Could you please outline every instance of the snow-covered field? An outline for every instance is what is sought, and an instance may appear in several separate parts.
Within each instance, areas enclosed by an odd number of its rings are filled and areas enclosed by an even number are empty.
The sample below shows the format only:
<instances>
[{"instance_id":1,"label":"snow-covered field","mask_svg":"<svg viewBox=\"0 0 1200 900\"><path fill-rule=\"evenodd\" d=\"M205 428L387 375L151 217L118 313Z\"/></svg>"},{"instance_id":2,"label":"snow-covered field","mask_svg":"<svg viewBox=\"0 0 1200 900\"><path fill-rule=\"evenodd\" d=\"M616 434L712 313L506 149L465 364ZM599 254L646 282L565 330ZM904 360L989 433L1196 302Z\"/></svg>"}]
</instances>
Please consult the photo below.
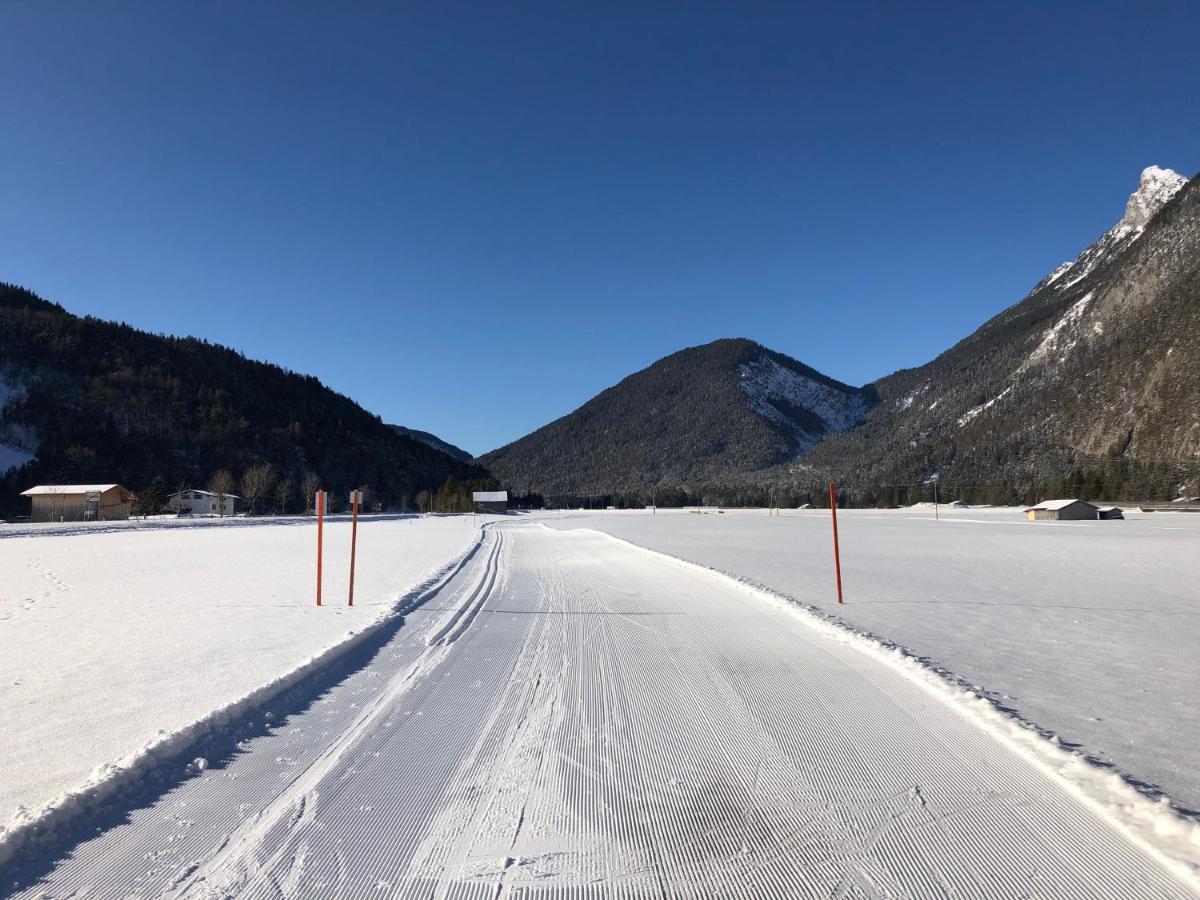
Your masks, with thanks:
<instances>
[{"instance_id":1,"label":"snow-covered field","mask_svg":"<svg viewBox=\"0 0 1200 900\"><path fill-rule=\"evenodd\" d=\"M941 510L940 522L928 511L842 511L839 516L846 605L836 605L828 511L785 510L778 518L762 510L699 514L675 510L544 514L540 519L553 528L597 528L640 545L737 576L831 613L855 627L905 647L957 675L1030 722L1136 779L1162 788L1182 809L1200 809L1200 514L1131 512L1126 521L1030 523L1014 509Z\"/></svg>"},{"instance_id":2,"label":"snow-covered field","mask_svg":"<svg viewBox=\"0 0 1200 900\"><path fill-rule=\"evenodd\" d=\"M103 781L151 747L171 744L174 733L272 684L379 618L402 596L463 555L479 538L470 518L363 518L359 525L355 608L346 608L350 528L345 517L327 521L325 533L325 607L315 608L315 525L313 519L237 520L166 520L85 525L0 526L0 834L90 784Z\"/></svg>"},{"instance_id":3,"label":"snow-covered field","mask_svg":"<svg viewBox=\"0 0 1200 900\"><path fill-rule=\"evenodd\" d=\"M488 529L477 552L384 629L388 639L353 671L292 706L277 707L278 719L152 800L124 811L55 858L26 857L8 876L19 897L396 897L497 898L905 896L1187 897L1200 887L1197 833L1117 779L1085 764L897 654L724 576L635 547L590 530L551 530L531 521L510 520Z\"/></svg>"}]
</instances>

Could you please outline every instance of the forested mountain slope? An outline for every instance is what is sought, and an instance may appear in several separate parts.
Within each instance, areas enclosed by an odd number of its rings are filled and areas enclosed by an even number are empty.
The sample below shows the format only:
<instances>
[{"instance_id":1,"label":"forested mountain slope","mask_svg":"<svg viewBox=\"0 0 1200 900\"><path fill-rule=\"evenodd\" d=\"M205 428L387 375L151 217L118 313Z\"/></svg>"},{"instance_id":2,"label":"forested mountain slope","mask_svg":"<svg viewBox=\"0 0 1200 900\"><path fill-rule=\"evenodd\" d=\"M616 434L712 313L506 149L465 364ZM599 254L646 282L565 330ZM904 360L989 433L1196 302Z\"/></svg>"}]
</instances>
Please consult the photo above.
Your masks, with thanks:
<instances>
[{"instance_id":1,"label":"forested mountain slope","mask_svg":"<svg viewBox=\"0 0 1200 900\"><path fill-rule=\"evenodd\" d=\"M475 467L400 434L349 399L326 388L314 377L295 374L275 365L250 360L233 350L200 340L153 335L125 325L75 315L20 288L0 284L0 513L13 514L29 510L17 492L40 482L121 483L138 492L158 482L159 487L203 486L216 469L229 469L236 476L255 463L266 462L295 486L293 504L306 473L315 473L323 486L339 497L358 485L367 485L385 507L438 486L448 477L467 478L483 474Z\"/></svg>"},{"instance_id":2,"label":"forested mountain slope","mask_svg":"<svg viewBox=\"0 0 1200 900\"><path fill-rule=\"evenodd\" d=\"M873 392L846 386L786 356L744 339L726 339L674 353L599 394L575 411L517 441L481 457L480 462L516 488L560 496L627 491L694 490L703 485L737 480L795 457L830 433L854 426L874 402Z\"/></svg>"},{"instance_id":3,"label":"forested mountain slope","mask_svg":"<svg viewBox=\"0 0 1200 900\"><path fill-rule=\"evenodd\" d=\"M398 425L391 425L390 427L398 433L418 441L460 461L466 462L471 460L472 455L461 448L448 442L429 432Z\"/></svg>"}]
</instances>

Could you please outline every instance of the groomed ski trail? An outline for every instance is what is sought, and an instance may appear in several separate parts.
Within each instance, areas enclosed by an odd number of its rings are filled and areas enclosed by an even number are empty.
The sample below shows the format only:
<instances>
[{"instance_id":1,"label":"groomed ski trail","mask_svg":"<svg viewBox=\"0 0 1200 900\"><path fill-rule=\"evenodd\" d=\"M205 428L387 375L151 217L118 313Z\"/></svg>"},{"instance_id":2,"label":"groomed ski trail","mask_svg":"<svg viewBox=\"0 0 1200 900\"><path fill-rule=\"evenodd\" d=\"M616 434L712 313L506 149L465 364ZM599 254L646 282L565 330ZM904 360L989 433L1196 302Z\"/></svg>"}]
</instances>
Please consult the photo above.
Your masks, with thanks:
<instances>
[{"instance_id":1,"label":"groomed ski trail","mask_svg":"<svg viewBox=\"0 0 1200 900\"><path fill-rule=\"evenodd\" d=\"M337 897L454 898L1034 896L1116 898L1193 896L1191 889L1129 842L1103 815L938 697L858 648L808 624L801 615L720 578L625 547L600 534L507 523L488 528L481 551L399 629L366 666L275 723L271 730L55 861L18 871L20 897Z\"/></svg>"}]
</instances>

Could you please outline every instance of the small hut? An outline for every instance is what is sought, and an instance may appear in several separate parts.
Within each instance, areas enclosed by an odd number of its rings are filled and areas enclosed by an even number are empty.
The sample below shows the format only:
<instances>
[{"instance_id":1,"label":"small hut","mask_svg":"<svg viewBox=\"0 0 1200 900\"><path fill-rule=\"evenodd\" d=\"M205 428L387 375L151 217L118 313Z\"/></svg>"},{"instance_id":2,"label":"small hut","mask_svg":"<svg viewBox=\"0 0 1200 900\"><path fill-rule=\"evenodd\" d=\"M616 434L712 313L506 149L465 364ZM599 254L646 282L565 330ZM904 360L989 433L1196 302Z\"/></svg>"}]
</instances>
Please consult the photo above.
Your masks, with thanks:
<instances>
[{"instance_id":1,"label":"small hut","mask_svg":"<svg viewBox=\"0 0 1200 900\"><path fill-rule=\"evenodd\" d=\"M1077 499L1061 499L1045 501L1026 509L1027 519L1031 521L1095 520L1100 518L1099 508L1085 501Z\"/></svg>"}]
</instances>

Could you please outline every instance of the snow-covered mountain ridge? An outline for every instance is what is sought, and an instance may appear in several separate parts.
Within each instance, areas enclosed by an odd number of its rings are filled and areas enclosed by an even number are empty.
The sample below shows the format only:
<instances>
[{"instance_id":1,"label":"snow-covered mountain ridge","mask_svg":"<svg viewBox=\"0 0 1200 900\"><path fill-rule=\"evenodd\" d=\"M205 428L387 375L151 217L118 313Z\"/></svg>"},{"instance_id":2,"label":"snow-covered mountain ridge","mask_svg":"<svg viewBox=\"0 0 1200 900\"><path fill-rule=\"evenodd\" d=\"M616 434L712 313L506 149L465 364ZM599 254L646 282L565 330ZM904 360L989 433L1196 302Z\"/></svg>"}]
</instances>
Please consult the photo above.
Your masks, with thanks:
<instances>
[{"instance_id":1,"label":"snow-covered mountain ridge","mask_svg":"<svg viewBox=\"0 0 1200 900\"><path fill-rule=\"evenodd\" d=\"M1147 166L1117 223L1071 261L1056 268L1022 299L928 364L893 374L874 383L881 400L851 432L821 441L804 459L805 475L813 470L870 483L902 483L936 474L979 482L1027 484L1067 472L1099 468L1115 482L1109 493L1125 490L1143 497L1162 495L1200 477L1200 183L1163 167ZM799 477L799 469L781 477Z\"/></svg>"},{"instance_id":2,"label":"snow-covered mountain ridge","mask_svg":"<svg viewBox=\"0 0 1200 900\"><path fill-rule=\"evenodd\" d=\"M1142 171L1137 189L1128 198L1124 214L1119 221L1073 260L1062 263L1034 289L1055 285L1058 290L1074 286L1100 267L1111 262L1141 236L1151 218L1177 194L1187 182L1187 178L1172 170L1152 165Z\"/></svg>"}]
</instances>

